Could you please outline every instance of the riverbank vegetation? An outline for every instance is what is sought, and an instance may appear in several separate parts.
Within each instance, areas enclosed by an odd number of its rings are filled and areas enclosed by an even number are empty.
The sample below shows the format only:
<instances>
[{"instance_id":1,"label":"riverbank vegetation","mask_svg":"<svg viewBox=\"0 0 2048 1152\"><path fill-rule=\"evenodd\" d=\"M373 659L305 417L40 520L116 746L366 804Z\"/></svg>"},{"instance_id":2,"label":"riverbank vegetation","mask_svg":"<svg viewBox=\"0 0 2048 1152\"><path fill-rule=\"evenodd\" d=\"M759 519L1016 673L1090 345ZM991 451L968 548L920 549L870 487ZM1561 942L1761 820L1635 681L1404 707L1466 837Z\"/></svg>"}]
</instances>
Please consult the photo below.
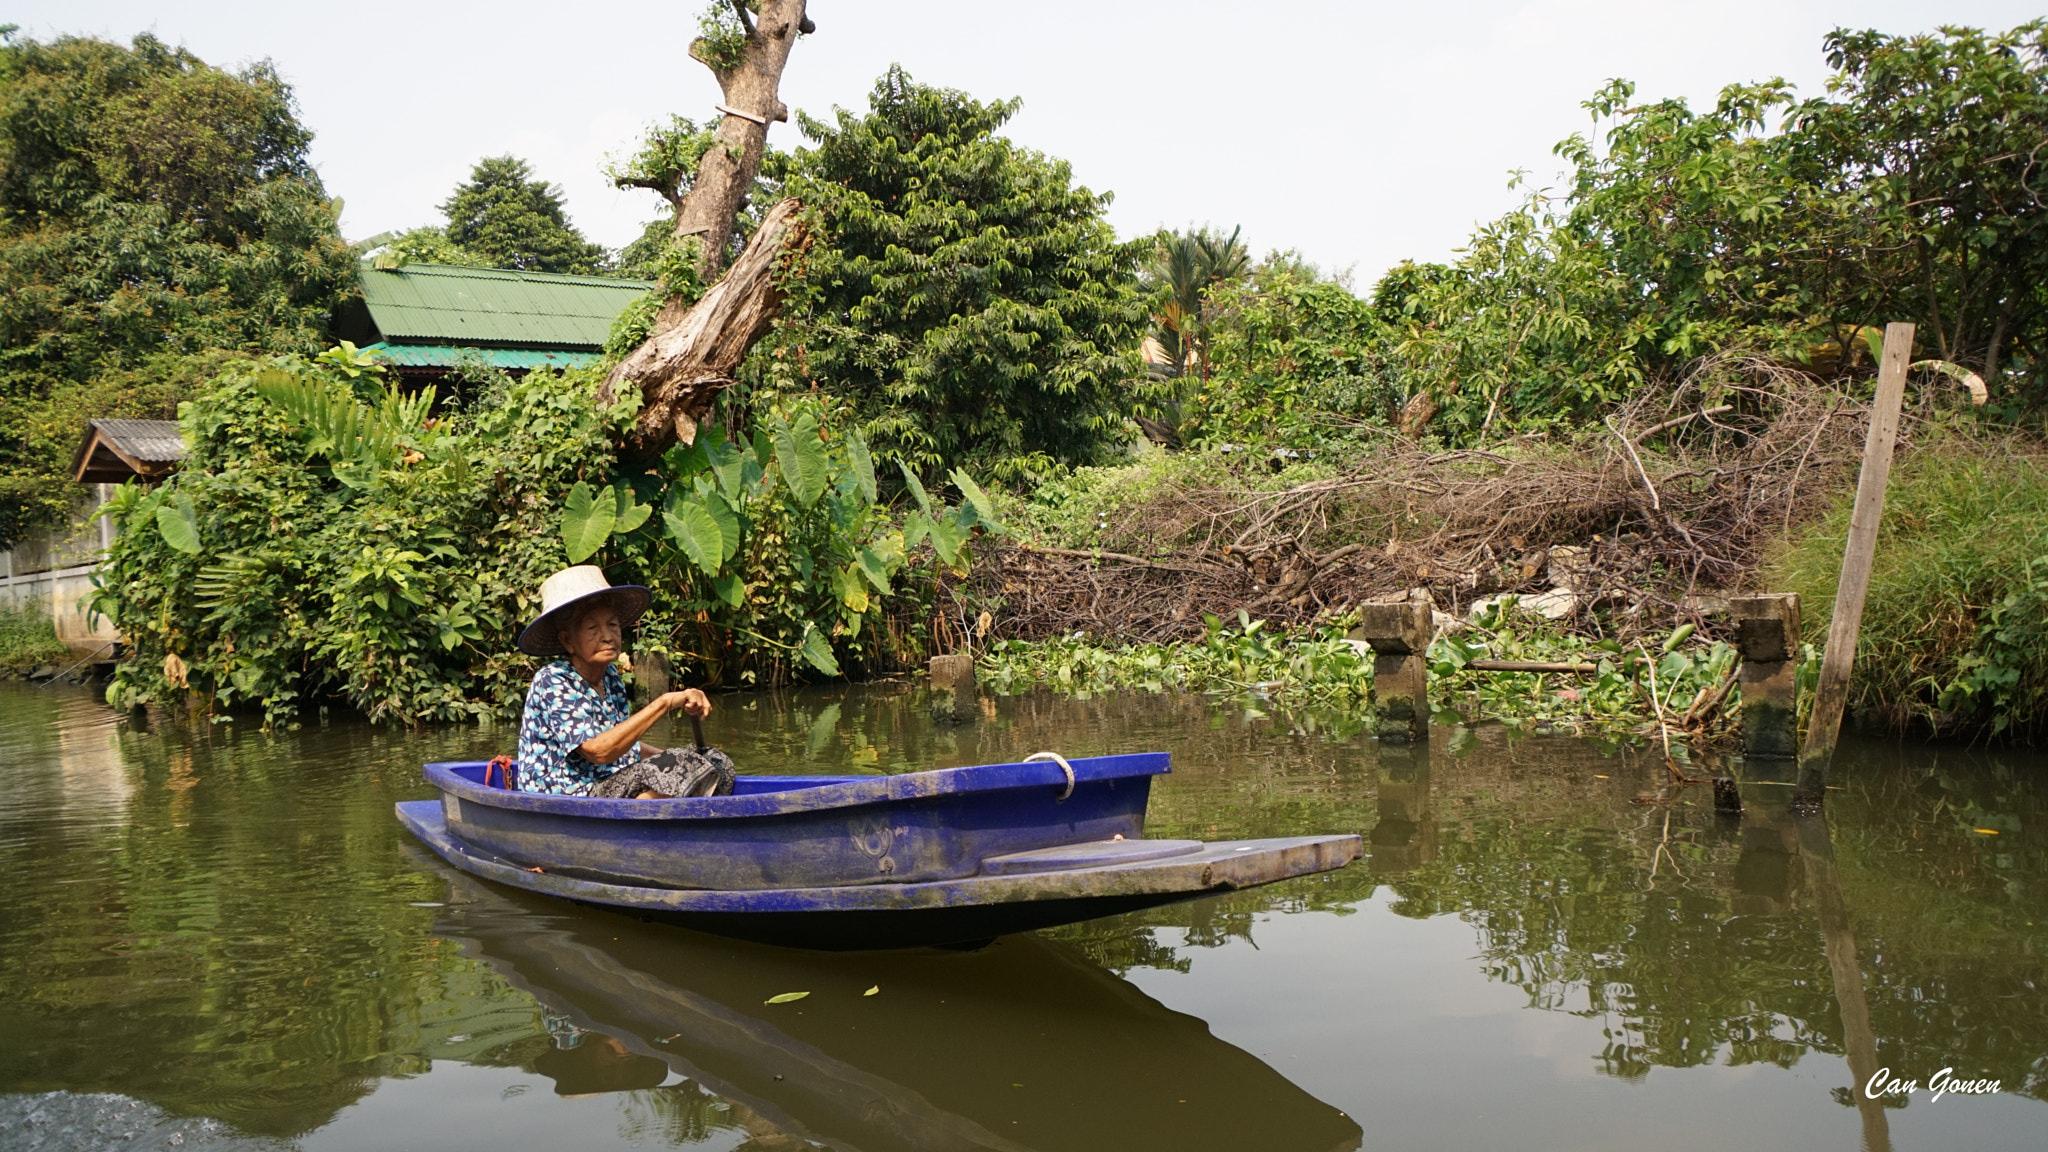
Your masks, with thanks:
<instances>
[{"instance_id":1,"label":"riverbank vegetation","mask_svg":"<svg viewBox=\"0 0 2048 1152\"><path fill-rule=\"evenodd\" d=\"M1579 660L1598 661L1595 644L1647 645L1691 625L1701 667L1730 632L1715 607L1732 591L1800 590L1812 639L1823 637L1863 433L1881 322L1906 319L1919 325L1899 493L1858 663L1862 714L1894 724L1931 721L1947 731L2008 732L2048 721L2034 627L2040 527L2031 492L2040 459L2048 305L2031 273L2048 253L2030 156L2048 123L2042 23L1995 34L1956 28L1924 37L1837 31L1824 44L1835 73L1826 95L1800 100L1782 82L1732 86L1705 112L1675 101L1638 104L1621 81L1586 102L1602 131L1558 145L1572 172L1475 236L1457 263L1395 268L1363 299L1286 253L1245 261L1212 231L1162 239L1153 338L1168 352L1143 415L1148 436L1173 454L1071 473L1036 489L1010 516L1025 529L954 592L964 611L994 610L998 638L1047 643L1052 667L1079 666L1077 632L1113 654L1124 641L1198 647L1205 617L1242 607L1312 645L1362 600L1423 594L1459 625L1499 595L1538 600ZM1012 643L995 660L1022 668L1033 662Z\"/></svg>"},{"instance_id":2,"label":"riverbank vegetation","mask_svg":"<svg viewBox=\"0 0 2048 1152\"><path fill-rule=\"evenodd\" d=\"M38 604L12 606L0 605L0 674L11 675L25 674L39 667L66 660L71 651L59 640L49 615Z\"/></svg>"},{"instance_id":3,"label":"riverbank vegetation","mask_svg":"<svg viewBox=\"0 0 2048 1152\"><path fill-rule=\"evenodd\" d=\"M191 693L206 709L258 709L267 723L293 723L304 705L337 699L372 717L410 722L515 716L536 665L512 641L537 611L540 581L566 563L602 563L615 583L642 583L662 590L639 630L638 652L700 683L740 685L889 668L922 653L920 602L938 565L963 573L994 514L972 478L954 476L970 499L950 508L924 494L913 472L901 473L920 509L900 521L878 513L872 457L857 436L836 431L831 406L813 401L771 411L744 443L709 434L646 473L617 467L611 439L634 405L602 409L593 401L597 372L481 374L467 404L434 409L432 391L409 396L381 380L372 360L342 348L319 357L234 362L180 417L192 450L172 481L153 489L125 485L102 511L120 529L100 576L95 606L129 637L130 650L106 696L115 706L174 705Z\"/></svg>"},{"instance_id":4,"label":"riverbank vegetation","mask_svg":"<svg viewBox=\"0 0 2048 1152\"><path fill-rule=\"evenodd\" d=\"M710 411L678 410L701 435L672 452L621 448L636 397L599 405L605 368L517 380L481 372L456 401L399 394L348 348L317 356L312 308L346 293L353 260L311 175L287 90L264 68L230 77L153 43L10 42L0 131L32 142L47 75L98 76L73 112L121 119L152 85L202 85L271 133L206 208L298 204L299 233L258 212L249 234L276 235L253 289L283 323L243 333L234 293L160 316L115 352L9 337L23 371L135 391L140 409L178 401L195 454L176 483L116 501L122 527L101 607L140 637L112 697L165 703L187 690L279 720L317 698L408 721L505 713L529 669L508 642L544 572L585 557L658 593L639 648L691 676L729 684L893 670L935 650L971 648L1006 682L1280 685L1278 692L1363 696L1367 670L1340 634L1360 602L1426 595L1443 624L1433 656L1446 702L1574 725L1721 723L1734 699L1700 677L1726 679L1724 597L1765 587L1802 591L1814 640L1823 629L1883 322L1919 325L1896 500L1859 666L1863 714L1957 731L2020 733L2048 718L2040 656L2039 439L2048 402L2048 244L2032 152L2048 128L2048 23L2002 32L1830 33L1828 90L1803 98L1780 81L1730 85L1710 108L1644 101L1618 80L1586 101L1595 131L1560 143L1564 178L1474 234L1455 262L1397 266L1366 292L1288 252L1256 258L1242 232L1207 227L1120 242L1065 164L1001 136L1018 103L930 87L892 68L857 112L802 116L802 146L747 157L730 252L675 233L707 169L732 157L711 128L673 117L607 172L620 186L657 193L665 216L618 257L589 247L550 188L512 157L487 160L445 206L449 227L377 239L381 259L478 260L647 275L660 286L618 321L607 366L690 307L785 194L804 205L774 272L769 316ZM1483 648L1601 664L1600 686L1524 677L1482 682L1463 666ZM8 204L76 203L83 237L108 208L25 162L6 172ZM43 447L9 432L20 476L48 474L62 422L46 407ZM375 455L320 421L348 411L379 432ZM48 259L13 208L11 268ZM121 196L183 171L173 166L121 175ZM47 171L108 159L63 143ZM185 346L174 370L133 350Z\"/></svg>"}]
</instances>

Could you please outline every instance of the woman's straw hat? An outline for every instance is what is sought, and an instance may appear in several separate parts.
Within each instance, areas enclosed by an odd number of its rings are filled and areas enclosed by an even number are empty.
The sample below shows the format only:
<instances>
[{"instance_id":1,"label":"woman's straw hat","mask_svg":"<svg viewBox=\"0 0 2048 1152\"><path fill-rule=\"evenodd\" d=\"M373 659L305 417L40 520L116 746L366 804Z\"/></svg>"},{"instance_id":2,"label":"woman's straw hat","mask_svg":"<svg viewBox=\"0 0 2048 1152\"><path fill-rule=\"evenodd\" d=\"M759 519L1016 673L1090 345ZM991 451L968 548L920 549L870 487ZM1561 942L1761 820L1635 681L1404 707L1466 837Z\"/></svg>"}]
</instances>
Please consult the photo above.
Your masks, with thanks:
<instances>
[{"instance_id":1,"label":"woman's straw hat","mask_svg":"<svg viewBox=\"0 0 2048 1152\"><path fill-rule=\"evenodd\" d=\"M632 625L649 606L650 594L647 588L635 585L611 586L599 567L592 565L580 565L565 569L549 577L541 586L542 612L520 635L517 645L522 651L534 656L557 656L565 654L558 633L571 609L580 602L595 596L609 595L623 625Z\"/></svg>"}]
</instances>

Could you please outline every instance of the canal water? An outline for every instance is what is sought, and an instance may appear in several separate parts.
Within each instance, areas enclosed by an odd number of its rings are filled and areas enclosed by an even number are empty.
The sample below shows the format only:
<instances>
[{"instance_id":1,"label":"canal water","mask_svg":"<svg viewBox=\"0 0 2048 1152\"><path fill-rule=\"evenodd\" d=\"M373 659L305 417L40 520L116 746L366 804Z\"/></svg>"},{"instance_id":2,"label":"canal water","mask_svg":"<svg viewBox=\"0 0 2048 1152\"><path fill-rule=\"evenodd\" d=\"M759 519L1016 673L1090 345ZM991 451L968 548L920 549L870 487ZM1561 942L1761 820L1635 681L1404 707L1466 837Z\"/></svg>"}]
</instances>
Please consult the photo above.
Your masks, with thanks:
<instances>
[{"instance_id":1,"label":"canal water","mask_svg":"<svg viewBox=\"0 0 2048 1152\"><path fill-rule=\"evenodd\" d=\"M1370 857L1333 874L954 951L824 954L742 944L514 893L452 872L401 834L392 803L427 797L418 764L510 750L511 728L399 730L338 721L267 735L245 724L136 726L76 688L4 684L0 707L0 1149L548 1149L553 1148L1146 1150L2042 1148L2048 1141L2048 764L2037 754L1866 742L1846 745L1825 821L1792 820L1769 773L1745 770L1746 815L1718 818L1701 789L1663 790L1661 762L1632 749L1490 725L1442 727L1418 750L1381 747L1347 720L1184 694L985 698L971 722L934 726L920 691L891 684L721 698L708 733L748 771L882 773L1012 759L1046 748L1070 755L1169 749L1175 771L1154 788L1149 835L1213 839L1349 831L1366 837ZM1933 1095L1935 1078L1999 1082L1997 1093ZM1919 1089L1868 1099L1872 1078Z\"/></svg>"}]
</instances>

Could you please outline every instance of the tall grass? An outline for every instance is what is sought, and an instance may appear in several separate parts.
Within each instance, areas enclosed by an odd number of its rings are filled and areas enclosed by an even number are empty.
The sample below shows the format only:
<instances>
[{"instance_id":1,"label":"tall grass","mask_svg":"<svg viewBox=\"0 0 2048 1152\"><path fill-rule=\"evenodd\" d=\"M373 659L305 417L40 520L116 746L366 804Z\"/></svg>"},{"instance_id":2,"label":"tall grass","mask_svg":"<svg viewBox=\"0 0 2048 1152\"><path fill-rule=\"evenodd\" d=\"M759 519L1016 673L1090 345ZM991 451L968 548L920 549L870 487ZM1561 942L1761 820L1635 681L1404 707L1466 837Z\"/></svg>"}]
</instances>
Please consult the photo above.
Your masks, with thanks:
<instances>
[{"instance_id":1,"label":"tall grass","mask_svg":"<svg viewBox=\"0 0 2048 1152\"><path fill-rule=\"evenodd\" d=\"M40 605L30 604L19 606L0 605L0 669L19 672L60 660L70 651L58 638L48 613Z\"/></svg>"},{"instance_id":2,"label":"tall grass","mask_svg":"<svg viewBox=\"0 0 2048 1152\"><path fill-rule=\"evenodd\" d=\"M1938 729L2016 735L2048 730L2048 451L2039 443L2015 436L1968 436L1950 433L1923 439L1918 449L1898 462L1889 492L1857 652L1851 704L1900 729L1924 721ZM1773 586L1789 588L1802 596L1806 633L1816 644L1824 639L1833 604L1854 493L1845 493L1828 515L1783 550L1767 569Z\"/></svg>"}]
</instances>

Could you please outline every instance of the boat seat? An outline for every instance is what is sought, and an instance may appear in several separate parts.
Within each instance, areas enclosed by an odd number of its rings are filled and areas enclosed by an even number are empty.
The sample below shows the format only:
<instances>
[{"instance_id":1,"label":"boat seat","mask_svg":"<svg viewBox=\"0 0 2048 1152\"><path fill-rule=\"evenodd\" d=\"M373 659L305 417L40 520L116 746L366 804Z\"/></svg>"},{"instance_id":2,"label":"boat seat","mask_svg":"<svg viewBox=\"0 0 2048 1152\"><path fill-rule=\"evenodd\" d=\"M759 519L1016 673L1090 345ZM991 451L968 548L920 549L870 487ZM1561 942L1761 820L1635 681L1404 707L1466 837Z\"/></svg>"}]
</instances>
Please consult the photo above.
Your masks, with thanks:
<instances>
[{"instance_id":1,"label":"boat seat","mask_svg":"<svg viewBox=\"0 0 2048 1152\"><path fill-rule=\"evenodd\" d=\"M1165 839L1115 839L1024 851L984 859L981 871L983 875L1006 875L1078 869L1125 864L1191 854L1201 850L1206 846L1202 841Z\"/></svg>"}]
</instances>

